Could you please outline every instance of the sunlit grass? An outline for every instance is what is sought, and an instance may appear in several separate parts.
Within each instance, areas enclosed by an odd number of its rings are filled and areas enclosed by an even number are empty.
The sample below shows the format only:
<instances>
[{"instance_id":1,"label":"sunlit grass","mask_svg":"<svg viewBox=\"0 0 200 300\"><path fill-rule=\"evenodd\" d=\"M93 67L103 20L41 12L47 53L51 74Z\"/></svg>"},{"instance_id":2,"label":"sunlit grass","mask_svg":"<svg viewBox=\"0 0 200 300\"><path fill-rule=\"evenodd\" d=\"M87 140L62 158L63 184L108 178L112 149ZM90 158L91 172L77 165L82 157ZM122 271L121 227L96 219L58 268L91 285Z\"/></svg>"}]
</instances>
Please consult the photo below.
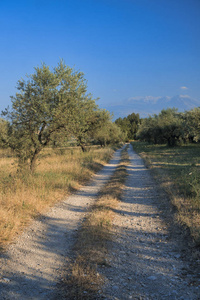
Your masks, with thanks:
<instances>
[{"instance_id":1,"label":"sunlit grass","mask_svg":"<svg viewBox=\"0 0 200 300\"><path fill-rule=\"evenodd\" d=\"M133 145L134 149L144 158L146 162L155 172L162 185L168 192L172 200L178 211L177 216L178 221L185 225L189 228L191 233L197 244L200 244L200 144L191 144L170 148L164 145L151 145L141 142L134 142Z\"/></svg>"},{"instance_id":2,"label":"sunlit grass","mask_svg":"<svg viewBox=\"0 0 200 300\"><path fill-rule=\"evenodd\" d=\"M10 157L5 150L1 150L0 167L0 244L1 246L10 241L34 218L43 213L46 209L62 199L71 192L80 188L80 186L87 182L93 174L101 168L103 164L109 160L113 152L111 149L93 149L88 152L82 153L80 149L76 148L61 152L50 149L46 150L41 154L35 174L32 175L27 172L17 172L17 165L14 157Z\"/></svg>"}]
</instances>

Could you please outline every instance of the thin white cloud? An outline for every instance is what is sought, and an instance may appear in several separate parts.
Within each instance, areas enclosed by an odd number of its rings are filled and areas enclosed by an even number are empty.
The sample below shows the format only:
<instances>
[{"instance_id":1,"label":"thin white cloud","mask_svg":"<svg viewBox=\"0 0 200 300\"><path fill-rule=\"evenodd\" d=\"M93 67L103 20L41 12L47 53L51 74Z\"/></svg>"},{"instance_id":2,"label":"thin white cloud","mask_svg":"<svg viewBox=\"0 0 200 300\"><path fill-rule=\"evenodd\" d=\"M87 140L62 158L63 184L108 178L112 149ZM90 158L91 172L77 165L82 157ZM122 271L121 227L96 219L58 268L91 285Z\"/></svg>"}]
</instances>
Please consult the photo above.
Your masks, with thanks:
<instances>
[{"instance_id":1,"label":"thin white cloud","mask_svg":"<svg viewBox=\"0 0 200 300\"><path fill-rule=\"evenodd\" d=\"M131 97L127 99L129 101L127 102L138 101L142 101L149 102L156 101L160 98L162 97L145 96L144 97L140 96L137 96L139 97Z\"/></svg>"},{"instance_id":2,"label":"thin white cloud","mask_svg":"<svg viewBox=\"0 0 200 300\"><path fill-rule=\"evenodd\" d=\"M187 88L189 87L183 86L181 87L180 88L180 89L185 90L189 89Z\"/></svg>"},{"instance_id":3,"label":"thin white cloud","mask_svg":"<svg viewBox=\"0 0 200 300\"><path fill-rule=\"evenodd\" d=\"M188 95L180 95L181 98L190 98L190 96Z\"/></svg>"}]
</instances>

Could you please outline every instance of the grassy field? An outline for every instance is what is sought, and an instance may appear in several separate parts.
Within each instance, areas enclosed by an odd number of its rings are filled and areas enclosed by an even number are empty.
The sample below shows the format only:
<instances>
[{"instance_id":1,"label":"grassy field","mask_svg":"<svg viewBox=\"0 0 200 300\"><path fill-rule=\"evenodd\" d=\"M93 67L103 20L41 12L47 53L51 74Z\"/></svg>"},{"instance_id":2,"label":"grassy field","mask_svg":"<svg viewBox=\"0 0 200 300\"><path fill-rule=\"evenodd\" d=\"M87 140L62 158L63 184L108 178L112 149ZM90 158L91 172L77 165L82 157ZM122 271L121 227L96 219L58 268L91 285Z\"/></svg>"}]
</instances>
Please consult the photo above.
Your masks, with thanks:
<instances>
[{"instance_id":1,"label":"grassy field","mask_svg":"<svg viewBox=\"0 0 200 300\"><path fill-rule=\"evenodd\" d=\"M24 227L34 218L40 215L46 209L62 199L65 196L74 190L77 190L83 184L87 182L92 175L102 167L111 157L113 153L113 149L107 148L103 149L95 148L83 153L79 148L72 148L68 149L46 149L41 154L35 174L32 175L27 172L21 173L17 172L17 166L16 161L10 150L0 150L0 247L5 246L8 242L12 241L14 237L22 231Z\"/></svg>"},{"instance_id":2,"label":"grassy field","mask_svg":"<svg viewBox=\"0 0 200 300\"><path fill-rule=\"evenodd\" d=\"M192 236L197 244L200 245L200 144L190 144L179 147L170 148L164 145L152 145L142 142L133 142L132 144L135 151L140 154L150 168L152 168L157 179L168 193L174 206L177 208L177 221L187 226L190 230Z\"/></svg>"}]
</instances>

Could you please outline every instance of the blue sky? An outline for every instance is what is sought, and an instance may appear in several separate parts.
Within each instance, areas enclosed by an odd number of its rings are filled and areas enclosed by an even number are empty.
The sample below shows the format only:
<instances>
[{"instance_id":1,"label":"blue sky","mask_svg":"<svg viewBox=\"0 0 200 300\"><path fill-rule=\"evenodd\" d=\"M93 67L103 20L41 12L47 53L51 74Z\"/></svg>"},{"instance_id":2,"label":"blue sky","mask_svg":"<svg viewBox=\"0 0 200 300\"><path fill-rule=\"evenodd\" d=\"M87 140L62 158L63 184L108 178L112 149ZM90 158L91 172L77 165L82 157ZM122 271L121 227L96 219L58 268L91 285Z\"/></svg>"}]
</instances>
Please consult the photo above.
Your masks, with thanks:
<instances>
[{"instance_id":1,"label":"blue sky","mask_svg":"<svg viewBox=\"0 0 200 300\"><path fill-rule=\"evenodd\" d=\"M102 108L114 103L120 103L131 97L160 96L172 96L180 94L186 94L200 100L200 0L27 0L0 0L0 111L11 104L10 96L15 94L17 81L34 72L34 68L43 62L54 67L62 57L67 65L83 72L88 82L88 92L92 93L95 98L100 97L98 103Z\"/></svg>"}]
</instances>

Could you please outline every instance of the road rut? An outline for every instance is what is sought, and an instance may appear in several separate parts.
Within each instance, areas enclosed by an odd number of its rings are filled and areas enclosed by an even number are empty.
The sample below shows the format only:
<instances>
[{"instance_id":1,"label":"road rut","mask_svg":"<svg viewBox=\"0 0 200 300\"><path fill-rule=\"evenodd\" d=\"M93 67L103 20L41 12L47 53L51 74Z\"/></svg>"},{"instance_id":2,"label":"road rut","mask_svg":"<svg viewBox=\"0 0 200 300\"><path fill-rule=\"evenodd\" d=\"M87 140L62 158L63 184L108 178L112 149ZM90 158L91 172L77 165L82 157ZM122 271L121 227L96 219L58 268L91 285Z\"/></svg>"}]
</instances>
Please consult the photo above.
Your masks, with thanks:
<instances>
[{"instance_id":1,"label":"road rut","mask_svg":"<svg viewBox=\"0 0 200 300\"><path fill-rule=\"evenodd\" d=\"M168 205L166 195L158 186L152 177L149 169L146 168L142 159L133 151L132 146L130 146L129 151L130 164L128 168L128 177L125 185L123 197L117 210L113 225L113 239L107 260L109 267L103 267L101 270L107 280L103 293L104 299L124 300L129 299L152 300L195 300L200 299L200 272L194 274L190 264L190 260L182 256L183 252L177 236L170 233L170 225L164 217L163 206Z\"/></svg>"},{"instance_id":2,"label":"road rut","mask_svg":"<svg viewBox=\"0 0 200 300\"><path fill-rule=\"evenodd\" d=\"M56 297L58 292L56 286L61 278L63 265L67 263L68 254L74 242L75 233L78 229L88 210L95 200L99 191L108 180L114 171L119 162L121 150L117 150L114 155L113 159L100 171L88 185L84 187L77 193L70 196L62 202L52 208L38 220L34 221L32 225L21 235L16 242L9 247L7 251L0 256L0 300L29 299L60 299L61 295Z\"/></svg>"},{"instance_id":3,"label":"road rut","mask_svg":"<svg viewBox=\"0 0 200 300\"><path fill-rule=\"evenodd\" d=\"M165 217L163 210L163 203L167 205L166 195L162 191L152 177L150 171L144 165L143 161L133 150L131 145L129 149L130 164L128 168L128 176L125 184L123 196L118 208L114 210L116 214L113 225L113 240L108 244L107 265L99 267L99 272L103 274L106 280L105 284L94 299L121 300L133 299L148 300L200 300L200 279L197 273L192 272L190 260L183 256L182 248L176 236L170 233L171 225ZM0 270L0 299L4 300L47 299L65 299L56 288L62 277L63 266L71 262L71 250L75 242L76 233L89 209L94 202L99 191L109 179L119 162L120 158L120 150L118 150L112 159L94 179L89 185L84 187L76 194L72 195L56 206L38 220L33 223L7 251L1 255Z\"/></svg>"}]
</instances>

